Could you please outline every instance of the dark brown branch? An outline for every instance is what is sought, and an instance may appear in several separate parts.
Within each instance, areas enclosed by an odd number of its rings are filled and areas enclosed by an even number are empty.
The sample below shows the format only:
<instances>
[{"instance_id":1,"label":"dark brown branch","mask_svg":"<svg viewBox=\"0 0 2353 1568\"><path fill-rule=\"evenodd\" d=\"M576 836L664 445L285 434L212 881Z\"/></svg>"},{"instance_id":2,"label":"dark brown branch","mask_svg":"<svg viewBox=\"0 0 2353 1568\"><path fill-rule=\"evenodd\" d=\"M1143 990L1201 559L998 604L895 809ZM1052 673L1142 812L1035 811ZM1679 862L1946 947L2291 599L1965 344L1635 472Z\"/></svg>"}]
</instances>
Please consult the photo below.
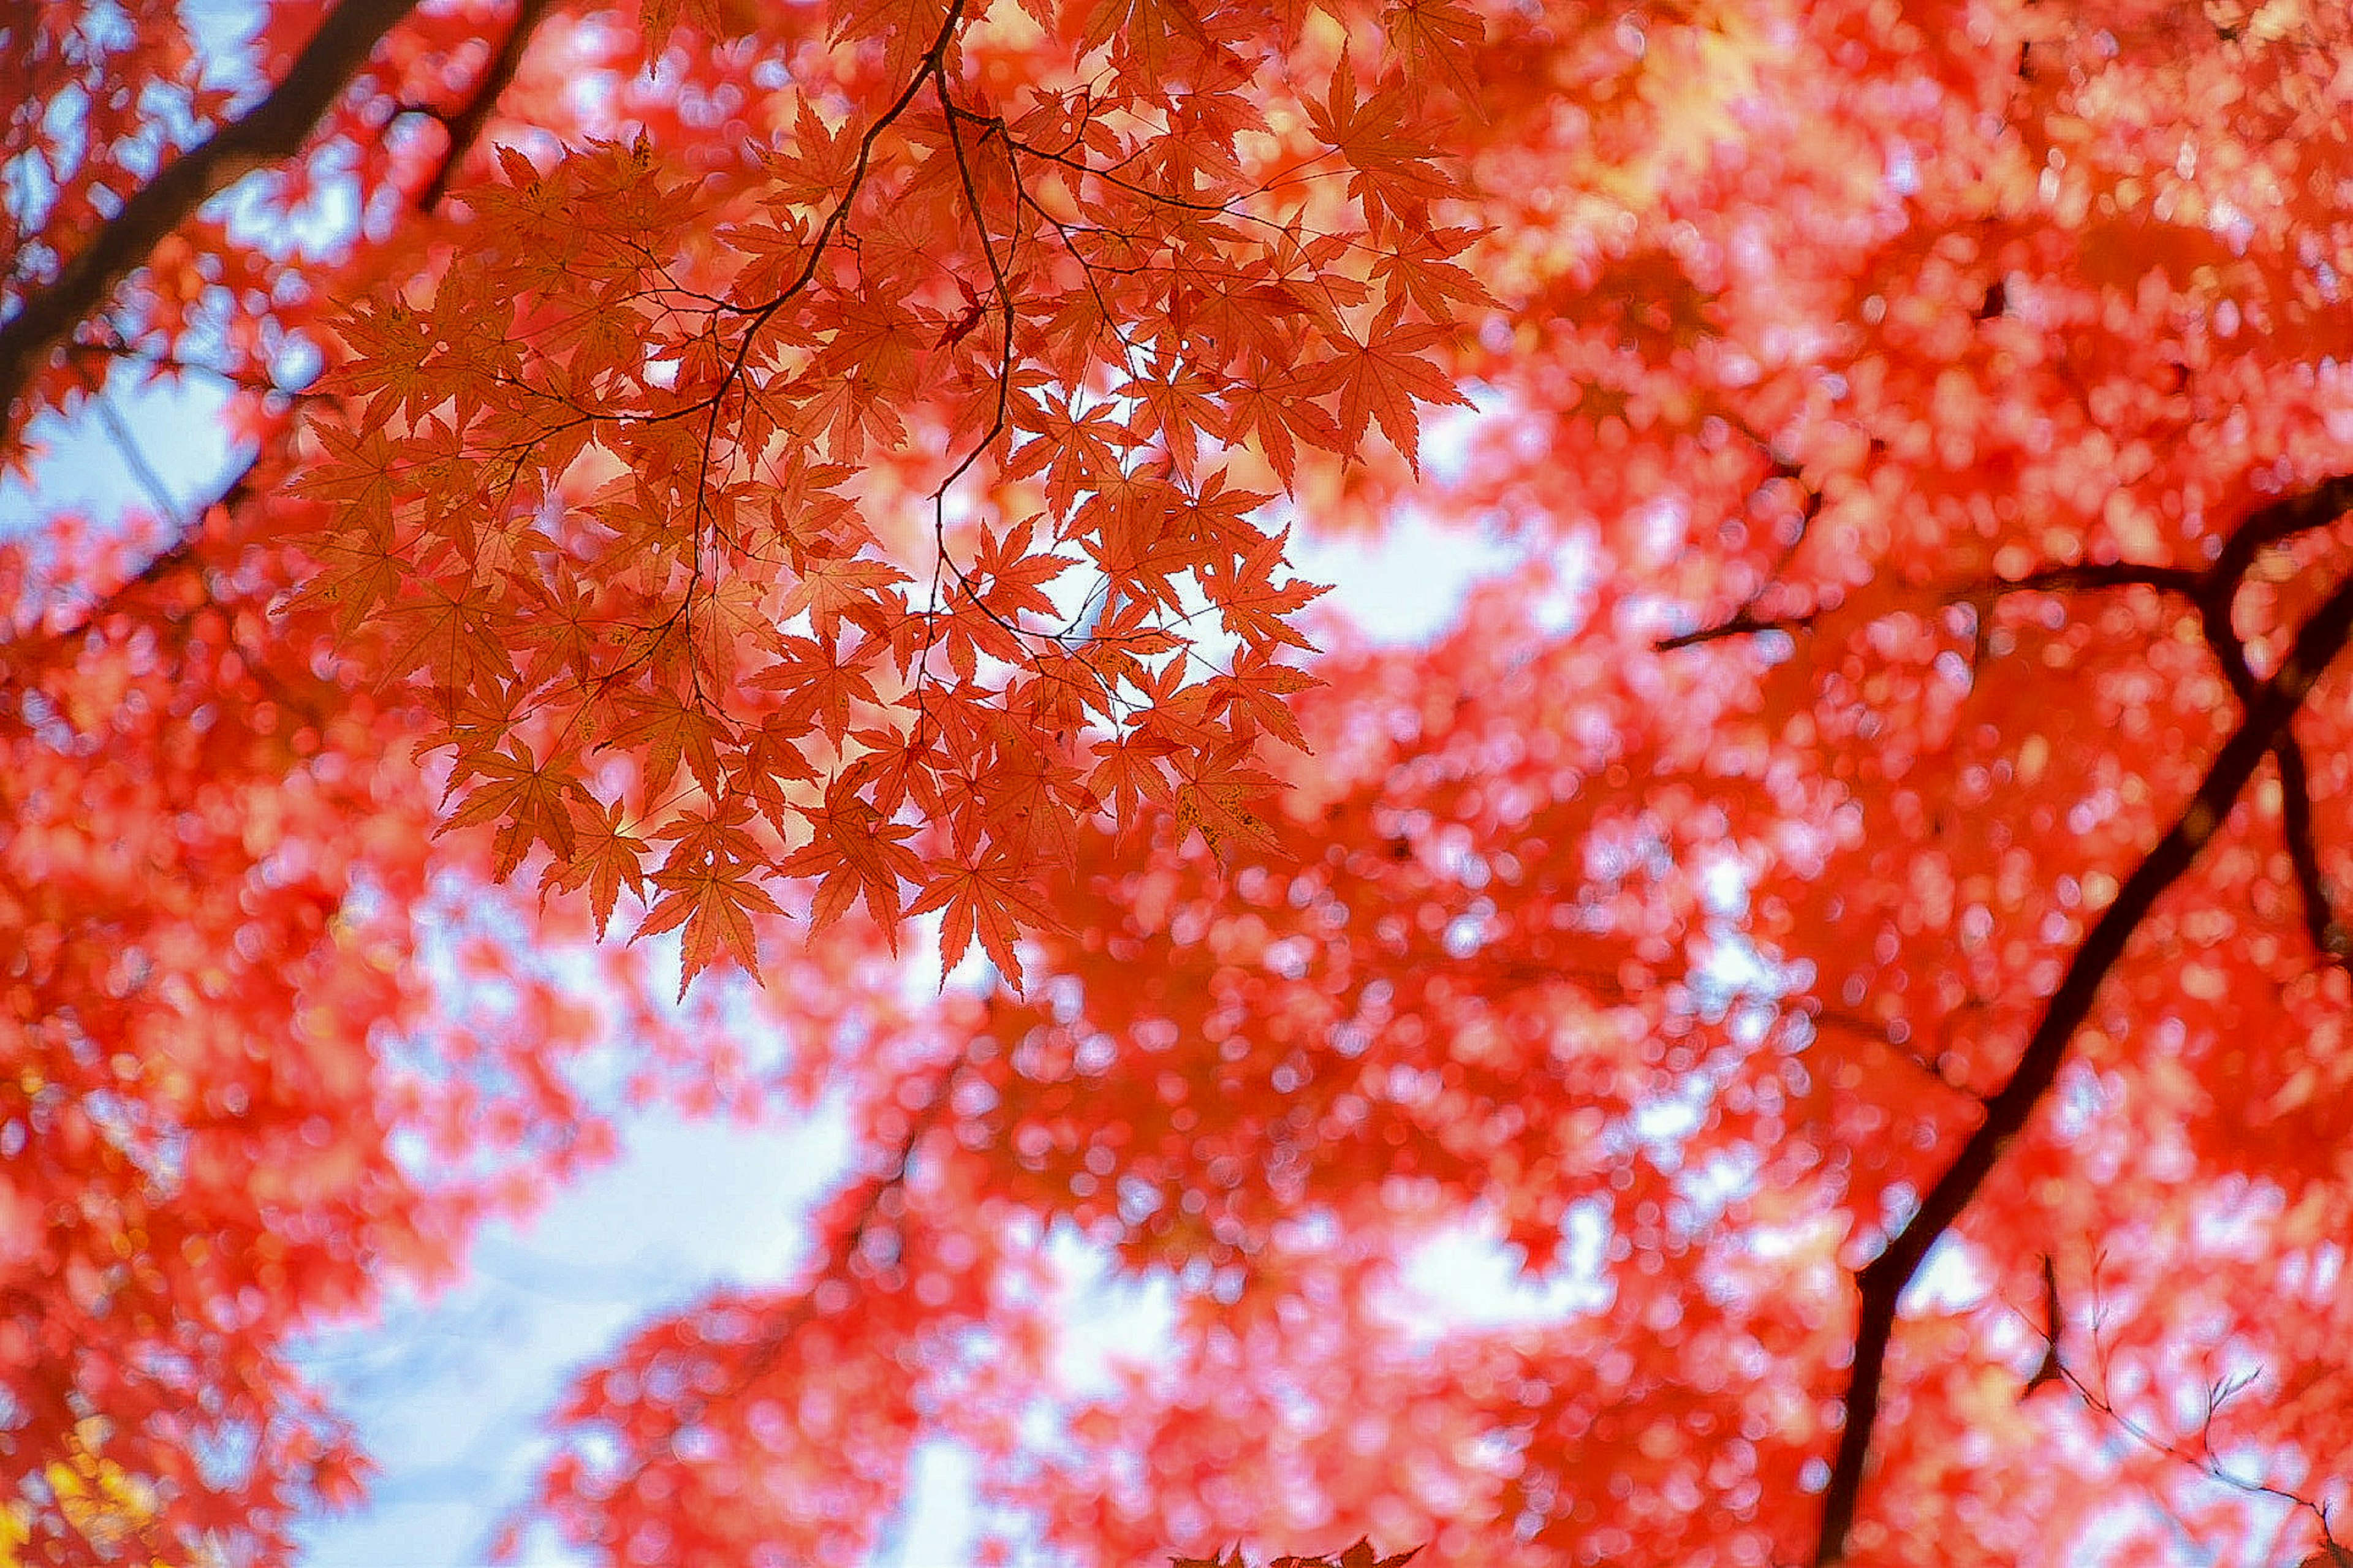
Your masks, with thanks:
<instances>
[{"instance_id":1,"label":"dark brown branch","mask_svg":"<svg viewBox=\"0 0 2353 1568\"><path fill-rule=\"evenodd\" d=\"M1997 595L2022 592L2055 593L2136 586L2193 596L2200 593L2207 575L2187 568L2125 562L2056 566L2042 569L2017 579L2001 581L1983 590Z\"/></svg>"},{"instance_id":2,"label":"dark brown branch","mask_svg":"<svg viewBox=\"0 0 2353 1568\"><path fill-rule=\"evenodd\" d=\"M204 536L204 521L216 507L233 509L250 497L259 457L244 464L212 500L195 509L174 542L161 549L136 573L91 602L67 625L16 641L16 653L55 646L83 633L109 615L126 606L134 596L194 563ZM437 115L448 132L448 142L431 177L414 200L418 211L427 211L444 197L457 166L472 148L503 89L511 84L533 32L553 8L553 0L522 0L513 25L495 58L461 107ZM110 331L111 342L95 344L67 342L74 352L143 357ZM307 395L271 384L251 389L296 400ZM293 68L298 75L328 35L324 28ZM274 97L237 123L245 126L276 101ZM182 366L228 379L222 372L200 366ZM0 332L2 342L18 322L13 321ZM118 440L129 435L112 421ZM112 418L101 403L101 416ZM160 494L158 506L169 504Z\"/></svg>"},{"instance_id":3,"label":"dark brown branch","mask_svg":"<svg viewBox=\"0 0 2353 1568\"><path fill-rule=\"evenodd\" d=\"M417 0L342 0L294 61L282 82L258 104L198 145L178 155L129 199L64 266L56 279L31 293L15 316L0 326L0 429L13 428L36 374L72 331L102 305L114 288L203 205L248 173L293 157L373 53L379 41L412 11Z\"/></svg>"},{"instance_id":4,"label":"dark brown branch","mask_svg":"<svg viewBox=\"0 0 2353 1568\"><path fill-rule=\"evenodd\" d=\"M2027 592L2052 593L2140 586L2193 596L2201 591L2209 575L2186 568L2130 563L2109 563L2049 567L2017 579L1972 584L1943 591L1937 595L1947 605ZM1785 616L1760 617L1746 607L1721 622L1657 640L1653 650L1664 652L1773 630L1795 634L1809 629L1825 612L1820 608Z\"/></svg>"},{"instance_id":5,"label":"dark brown branch","mask_svg":"<svg viewBox=\"0 0 2353 1568\"><path fill-rule=\"evenodd\" d=\"M464 104L453 111L431 110L447 132L448 147L432 178L417 193L414 205L419 212L430 212L445 196L459 165L480 138L498 101L517 73L531 39L554 5L552 0L520 0L517 15L497 53Z\"/></svg>"},{"instance_id":6,"label":"dark brown branch","mask_svg":"<svg viewBox=\"0 0 2353 1568\"><path fill-rule=\"evenodd\" d=\"M2353 577L2337 586L2304 626L2278 672L2252 693L2240 724L2222 747L2180 816L2132 873L2079 948L2008 1083L1986 1103L1985 1116L1911 1217L1857 1277L1860 1299L1843 1428L1824 1497L1815 1562L1818 1568L1842 1562L1861 1492L1899 1300L1933 1248L1971 1203L2011 1140L2022 1130L2055 1080L2069 1043L2138 926L2226 820L2234 802L2292 720L2316 679L2353 636Z\"/></svg>"},{"instance_id":7,"label":"dark brown branch","mask_svg":"<svg viewBox=\"0 0 2353 1568\"><path fill-rule=\"evenodd\" d=\"M2044 1321L2045 1352L2037 1368L2025 1384L2021 1395L2021 1400L2030 1397L2042 1386L2062 1381L2065 1371L2061 1353L2061 1342L2063 1319L2059 1288L2052 1258L2046 1252L2041 1259L2045 1316Z\"/></svg>"},{"instance_id":8,"label":"dark brown branch","mask_svg":"<svg viewBox=\"0 0 2353 1568\"><path fill-rule=\"evenodd\" d=\"M1806 498L1794 531L1767 578L1730 616L1714 626L1661 640L1655 646L1657 651L1668 651L1702 643L1774 629L1793 630L1811 621L1812 616L1784 621L1757 618L1754 608L1771 583L1788 564L1805 540L1823 504L1822 493L1804 481L1800 469L1793 464L1776 457L1764 479L1749 492L1752 496L1773 479L1784 479L1797 486ZM1772 444L1753 431L1744 430L1749 439L1770 454Z\"/></svg>"},{"instance_id":9,"label":"dark brown branch","mask_svg":"<svg viewBox=\"0 0 2353 1568\"><path fill-rule=\"evenodd\" d=\"M2282 829L2304 913L2306 934L2322 960L2341 958L2343 943L2314 840L2308 766L2292 730L2284 730L2274 746L2282 793ZM2229 604L2236 585L2234 578L2199 597L2202 634L2242 709L2250 700L2257 684L2232 621Z\"/></svg>"},{"instance_id":10,"label":"dark brown branch","mask_svg":"<svg viewBox=\"0 0 2353 1568\"><path fill-rule=\"evenodd\" d=\"M2343 962L2349 947L2346 929L2337 919L2316 852L2307 769L2305 757L2292 731L2284 731L2274 748L2282 791L2282 829L2304 913L2306 933L2318 957L2328 962Z\"/></svg>"},{"instance_id":11,"label":"dark brown branch","mask_svg":"<svg viewBox=\"0 0 2353 1568\"><path fill-rule=\"evenodd\" d=\"M1948 1074L1946 1065L1950 1053L1940 1049L1934 1059L1925 1058L1895 1041L1884 1026L1863 1016L1835 1009L1823 1009L1802 1015L1819 1030L1824 1026L1838 1028L1888 1051L1914 1068L1942 1089L1977 1104L1982 1102L1966 1083Z\"/></svg>"},{"instance_id":12,"label":"dark brown branch","mask_svg":"<svg viewBox=\"0 0 2353 1568\"><path fill-rule=\"evenodd\" d=\"M2212 584L2228 584L2228 594L2232 595L2263 549L2295 535L2330 525L2353 508L2353 473L2329 477L2309 489L2272 502L2250 514L2227 542L2206 574Z\"/></svg>"},{"instance_id":13,"label":"dark brown branch","mask_svg":"<svg viewBox=\"0 0 2353 1568\"><path fill-rule=\"evenodd\" d=\"M2353 475L2339 475L2250 513L2205 570L2124 563L2060 566L1949 594L1948 601L1982 600L2017 592L2062 592L2140 585L2187 597L2200 611L2202 631L2242 706L2242 719L2184 813L2137 868L2079 950L2010 1081L1987 1103L1984 1118L1914 1215L1857 1278L1861 1298L1843 1430L1824 1497L1817 1567L1841 1562L1860 1496L1899 1300L1936 1241L1954 1225L2053 1082L2069 1042L2128 941L2165 889L2188 869L2266 754L2277 754L2283 791L2283 826L2313 942L2325 955L2337 955L2347 943L2333 916L2312 837L2308 771L2289 724L2313 681L2353 634L2353 579L2340 584L2300 632L2292 655L2269 682L2256 682L2232 623L2232 609L2247 571L2266 546L2334 522L2353 508ZM1660 652L1771 630L1803 632L1820 612L1770 618L1756 616L1752 601L1721 623L1658 641Z\"/></svg>"},{"instance_id":14,"label":"dark brown branch","mask_svg":"<svg viewBox=\"0 0 2353 1568\"><path fill-rule=\"evenodd\" d=\"M2132 563L2087 563L2043 568L2014 580L2000 580L1948 593L1948 601L2020 592L2060 592L2138 585L2189 596L2204 607L2218 604L2226 627L2229 605L2249 566L2264 547L2332 523L2353 507L2353 475L2338 475L2323 481L2309 490L2272 503L2250 514L2206 570ZM1801 632L1820 616L1820 609L1778 618L1755 616L1752 601L1721 622L1659 640L1653 647L1662 652L1768 631Z\"/></svg>"},{"instance_id":15,"label":"dark brown branch","mask_svg":"<svg viewBox=\"0 0 2353 1568\"><path fill-rule=\"evenodd\" d=\"M1949 601L2026 592L2055 593L2139 586L2182 595L2199 609L2205 639L2242 706L2256 684L2230 616L2243 575L2263 547L2332 522L2353 506L2353 476L2336 476L2298 496L2273 503L2249 516L2206 570L2129 563L2090 563L2044 568L2023 576L1948 594ZM2314 841L2307 765L2294 733L2283 731L2274 745L2281 778L2283 831L2310 942L2323 960L2343 961L2353 947L2353 938L2337 917ZM1819 618L1820 612L1760 619L1746 607L1720 623L1659 640L1653 647L1662 652L1768 631L1803 632Z\"/></svg>"},{"instance_id":16,"label":"dark brown branch","mask_svg":"<svg viewBox=\"0 0 2353 1568\"><path fill-rule=\"evenodd\" d=\"M1800 615L1777 617L1757 617L1751 610L1743 608L1721 622L1656 640L1652 646L1655 652L1668 652L1712 642L1776 631L1794 634L1810 628L1820 613L1813 610Z\"/></svg>"}]
</instances>

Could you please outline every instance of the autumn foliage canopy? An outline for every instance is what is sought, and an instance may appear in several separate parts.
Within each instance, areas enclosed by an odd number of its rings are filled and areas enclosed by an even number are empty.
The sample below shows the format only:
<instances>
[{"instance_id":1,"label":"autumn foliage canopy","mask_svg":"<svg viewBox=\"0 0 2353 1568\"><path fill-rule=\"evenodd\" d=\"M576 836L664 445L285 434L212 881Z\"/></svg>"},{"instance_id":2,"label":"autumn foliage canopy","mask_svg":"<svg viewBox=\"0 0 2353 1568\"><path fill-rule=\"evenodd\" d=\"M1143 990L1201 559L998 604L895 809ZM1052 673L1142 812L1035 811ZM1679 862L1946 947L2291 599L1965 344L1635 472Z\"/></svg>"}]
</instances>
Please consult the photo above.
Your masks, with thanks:
<instances>
[{"instance_id":1,"label":"autumn foliage canopy","mask_svg":"<svg viewBox=\"0 0 2353 1568\"><path fill-rule=\"evenodd\" d=\"M1261 1562L1572 1564L2331 1563L2353 1445L2353 8L2328 2L1411 0L258 0L243 16L146 0L36 0L0 15L0 444L16 499L0 563L0 1563L286 1562L300 1521L364 1492L366 1457L297 1357L302 1336L462 1269L469 1236L607 1154L623 1100L761 1116L846 1103L859 1151L797 1279L718 1293L639 1327L547 1413L554 1450L514 1530L617 1566L860 1563L928 1442L968 1455L990 1553L1032 1563ZM1078 1245L1172 1296L1175 1329L1099 1387L1061 1379L1050 1250ZM1310 568L1383 547L1445 556L1499 560L1426 643L1384 642ZM232 471L192 508L153 481L121 400L159 389L202 402ZM1416 1310L1409 1260L1462 1239L1497 1248L1547 1308L1489 1322ZM47 500L63 446L111 437L139 487L102 515Z\"/></svg>"}]
</instances>

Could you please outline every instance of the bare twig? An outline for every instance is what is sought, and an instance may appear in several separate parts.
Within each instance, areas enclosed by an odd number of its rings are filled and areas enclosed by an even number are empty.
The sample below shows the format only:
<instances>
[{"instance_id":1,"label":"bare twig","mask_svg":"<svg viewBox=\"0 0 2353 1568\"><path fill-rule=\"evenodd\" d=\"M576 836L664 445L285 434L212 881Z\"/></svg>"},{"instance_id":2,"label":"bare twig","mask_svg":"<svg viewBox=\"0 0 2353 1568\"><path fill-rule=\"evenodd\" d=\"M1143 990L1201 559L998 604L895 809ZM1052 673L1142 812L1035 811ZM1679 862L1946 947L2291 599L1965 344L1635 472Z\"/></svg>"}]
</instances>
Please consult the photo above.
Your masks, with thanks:
<instances>
[{"instance_id":1,"label":"bare twig","mask_svg":"<svg viewBox=\"0 0 2353 1568\"><path fill-rule=\"evenodd\" d=\"M1799 467L1775 455L1770 468L1750 494L1778 478L1798 487L1805 498L1797 527L1778 561L1757 589L1729 616L1711 626L1660 640L1653 646L1662 652L1769 630L1797 630L1812 620L1812 615L1784 619L1756 616L1755 609L1765 593L1803 544L1823 505L1823 496L1816 487L1807 484ZM1745 425L1741 431L1751 441L1772 455L1772 444Z\"/></svg>"},{"instance_id":2,"label":"bare twig","mask_svg":"<svg viewBox=\"0 0 2353 1568\"><path fill-rule=\"evenodd\" d=\"M1717 623L1659 639L1653 644L1654 651L1668 652L1715 642L1778 631L1791 634L1810 629L1820 615L1813 611L1785 616L1760 617L1746 607Z\"/></svg>"},{"instance_id":3,"label":"bare twig","mask_svg":"<svg viewBox=\"0 0 2353 1568\"><path fill-rule=\"evenodd\" d=\"M1978 601L2017 593L2050 593L2137 586L2193 595L2208 579L2208 574L2184 568L2131 563L2112 563L2049 567L2016 579L1970 583L1935 592L1934 596L1947 604ZM1824 614L1820 608L1781 616L1758 616L1746 605L1721 622L1657 640L1653 647L1662 652L1771 631L1795 634L1810 629Z\"/></svg>"},{"instance_id":4,"label":"bare twig","mask_svg":"<svg viewBox=\"0 0 2353 1568\"><path fill-rule=\"evenodd\" d=\"M2195 1449L2158 1435L2119 1409L2105 1391L2105 1371L2098 1385L2083 1375L2060 1354L2054 1336L2045 1358L2049 1381L2063 1384L2089 1409L2150 1452L2178 1463L2208 1480L2249 1496L2268 1498L2314 1516L2328 1559L2339 1563L2353 1562L2353 1552L2334 1535L2328 1504L2289 1488L2233 1473L2214 1450L2213 1425L2223 1405L2255 1381L2250 1373L2212 1381L2206 1389L2204 1412L2198 1428Z\"/></svg>"},{"instance_id":5,"label":"bare twig","mask_svg":"<svg viewBox=\"0 0 2353 1568\"><path fill-rule=\"evenodd\" d=\"M2314 841L2307 764L2292 728L2282 731L2274 747L2282 795L2282 829L2303 910L2306 932L2317 954L2325 961L2341 960L2345 946L2343 931L2334 918L2333 907ZM2242 709L2258 684L2232 620L2231 608L2239 580L2215 576L2193 595L2200 613L2202 636ZM2243 573L2256 552L2226 549L2210 573ZM2261 531L2253 527L2242 530L2242 537Z\"/></svg>"},{"instance_id":6,"label":"bare twig","mask_svg":"<svg viewBox=\"0 0 2353 1568\"><path fill-rule=\"evenodd\" d=\"M1947 1067L1949 1052L1940 1049L1934 1058L1925 1058L1895 1041L1885 1026L1864 1016L1839 1009L1822 1009L1803 1015L1818 1030L1823 1026L1835 1027L1890 1052L1947 1091L1976 1103L1982 1103L1966 1082L1953 1076Z\"/></svg>"}]
</instances>

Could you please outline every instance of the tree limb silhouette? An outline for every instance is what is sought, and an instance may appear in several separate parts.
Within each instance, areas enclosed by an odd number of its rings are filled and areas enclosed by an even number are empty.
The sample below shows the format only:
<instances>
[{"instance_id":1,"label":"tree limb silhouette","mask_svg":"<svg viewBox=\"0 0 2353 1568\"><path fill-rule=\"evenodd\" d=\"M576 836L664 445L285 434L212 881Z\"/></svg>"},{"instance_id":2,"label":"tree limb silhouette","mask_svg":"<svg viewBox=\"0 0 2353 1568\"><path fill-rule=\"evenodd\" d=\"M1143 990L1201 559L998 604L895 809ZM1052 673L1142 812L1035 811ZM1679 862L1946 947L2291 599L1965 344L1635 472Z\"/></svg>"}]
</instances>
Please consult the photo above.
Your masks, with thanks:
<instances>
[{"instance_id":1,"label":"tree limb silhouette","mask_svg":"<svg viewBox=\"0 0 2353 1568\"><path fill-rule=\"evenodd\" d=\"M41 364L130 273L145 263L155 247L213 197L252 171L293 157L366 62L380 41L415 8L416 0L344 0L326 18L273 91L202 142L174 158L131 196L46 285L31 290L16 315L0 325L0 429L12 427Z\"/></svg>"},{"instance_id":2,"label":"tree limb silhouette","mask_svg":"<svg viewBox=\"0 0 2353 1568\"><path fill-rule=\"evenodd\" d=\"M1862 1486L1899 1301L1936 1244L1954 1226L2054 1082L2072 1038L2139 925L2227 820L2234 802L2283 735L2315 682L2353 636L2353 577L2339 584L2306 622L2275 674L2248 692L2240 721L2177 819L2131 873L2077 951L2007 1084L1986 1102L1985 1115L1945 1172L1927 1188L1916 1211L1857 1277L1860 1300L1842 1432L1824 1493L1815 1568L1843 1562ZM2338 477L2292 500L2253 513L2240 534L2318 515L2325 497L2339 510L2353 497L2353 479ZM2236 538L2215 566L2237 560L2236 572L2253 560L2256 546L2239 550Z\"/></svg>"}]
</instances>

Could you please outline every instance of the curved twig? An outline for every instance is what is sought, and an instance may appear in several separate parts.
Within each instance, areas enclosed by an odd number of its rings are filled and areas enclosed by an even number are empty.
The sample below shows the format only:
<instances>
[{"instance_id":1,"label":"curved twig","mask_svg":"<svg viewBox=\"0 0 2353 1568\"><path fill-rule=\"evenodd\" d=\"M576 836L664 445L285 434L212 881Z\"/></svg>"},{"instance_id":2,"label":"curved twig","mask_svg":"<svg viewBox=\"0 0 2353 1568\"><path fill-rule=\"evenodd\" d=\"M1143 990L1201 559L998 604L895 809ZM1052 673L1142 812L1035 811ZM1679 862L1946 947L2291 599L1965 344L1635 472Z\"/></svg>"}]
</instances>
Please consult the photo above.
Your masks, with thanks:
<instances>
[{"instance_id":1,"label":"curved twig","mask_svg":"<svg viewBox=\"0 0 2353 1568\"><path fill-rule=\"evenodd\" d=\"M2098 1383L2082 1373L2063 1354L2061 1341L2063 1323L2054 1267L2048 1254L2042 1258L2046 1310L2043 1358L2021 1397L2029 1396L2042 1385L2058 1384L2075 1394L2084 1405L2151 1453L2177 1462L2208 1480L2251 1497L2268 1498L2313 1515L2322 1540L2324 1560L2339 1563L2353 1563L2353 1552L2337 1539L2332 1527L2329 1504L2318 1497L2232 1471L2214 1450L2213 1426L2223 1405L2254 1381L2252 1373L2210 1382L2195 1450L2154 1432L2121 1410L2108 1392L2105 1348L2094 1344Z\"/></svg>"}]
</instances>

